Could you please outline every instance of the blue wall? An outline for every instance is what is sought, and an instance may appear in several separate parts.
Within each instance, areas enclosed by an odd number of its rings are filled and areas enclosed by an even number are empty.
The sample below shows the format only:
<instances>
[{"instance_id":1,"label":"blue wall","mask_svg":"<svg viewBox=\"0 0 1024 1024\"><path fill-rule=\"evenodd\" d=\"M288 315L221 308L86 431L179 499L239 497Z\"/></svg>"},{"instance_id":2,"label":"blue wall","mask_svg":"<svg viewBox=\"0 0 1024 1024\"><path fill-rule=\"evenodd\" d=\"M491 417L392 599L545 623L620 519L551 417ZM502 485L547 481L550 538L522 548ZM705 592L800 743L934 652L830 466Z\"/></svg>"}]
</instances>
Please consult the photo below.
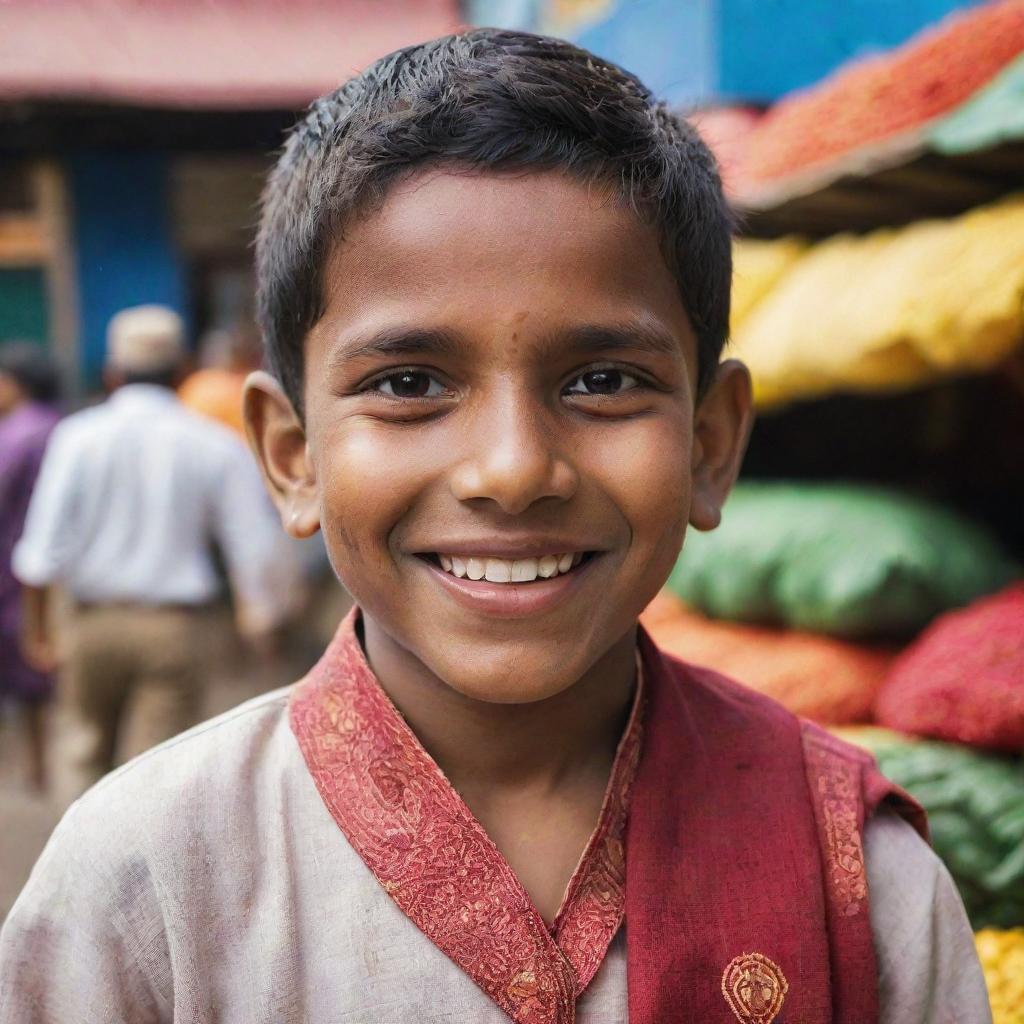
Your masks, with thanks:
<instances>
[{"instance_id":1,"label":"blue wall","mask_svg":"<svg viewBox=\"0 0 1024 1024\"><path fill-rule=\"evenodd\" d=\"M185 285L182 264L173 242L168 195L168 159L164 154L107 152L73 154L67 162L72 185L80 321L80 372L87 386L95 385L104 361L106 327L112 315L127 306L144 303L163 303L185 314Z\"/></svg>"},{"instance_id":2,"label":"blue wall","mask_svg":"<svg viewBox=\"0 0 1024 1024\"><path fill-rule=\"evenodd\" d=\"M954 10L975 5L967 0L845 0L828 2L803 0L717 0L718 94L728 98L769 101L822 79L846 59L898 46L927 25L936 22Z\"/></svg>"},{"instance_id":3,"label":"blue wall","mask_svg":"<svg viewBox=\"0 0 1024 1024\"><path fill-rule=\"evenodd\" d=\"M581 18L584 28L562 28L576 42L629 69L669 102L688 105L717 99L771 101L792 90L811 85L851 58L893 47L957 9L976 5L981 0L609 0L606 13L599 4L595 9L596 24ZM558 23L553 0L471 0L467 9L471 20L478 24L498 24L543 31Z\"/></svg>"},{"instance_id":4,"label":"blue wall","mask_svg":"<svg viewBox=\"0 0 1024 1024\"><path fill-rule=\"evenodd\" d=\"M672 103L684 104L705 100L714 93L716 78L716 55L713 35L715 22L715 0L620 0L605 21L582 30L573 38L578 44L629 69L660 97Z\"/></svg>"}]
</instances>

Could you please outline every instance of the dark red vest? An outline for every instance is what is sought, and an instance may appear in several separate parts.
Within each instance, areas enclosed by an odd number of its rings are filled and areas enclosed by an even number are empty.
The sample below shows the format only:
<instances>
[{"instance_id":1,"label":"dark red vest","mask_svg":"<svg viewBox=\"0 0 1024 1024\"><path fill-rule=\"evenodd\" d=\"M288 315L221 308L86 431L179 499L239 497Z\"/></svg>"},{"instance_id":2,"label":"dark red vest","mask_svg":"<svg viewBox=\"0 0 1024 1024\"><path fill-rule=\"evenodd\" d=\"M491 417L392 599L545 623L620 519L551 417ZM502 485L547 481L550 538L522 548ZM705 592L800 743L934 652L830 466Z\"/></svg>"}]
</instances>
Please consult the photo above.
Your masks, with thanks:
<instances>
[{"instance_id":1,"label":"dark red vest","mask_svg":"<svg viewBox=\"0 0 1024 1024\"><path fill-rule=\"evenodd\" d=\"M876 1024L878 1017L877 974L870 928L862 836L865 821L884 800L926 834L923 810L879 773L870 755L789 714L778 705L710 671L686 665L661 653L645 635L641 641L648 701L643 753L631 796L626 841L626 914L630 1024Z\"/></svg>"}]
</instances>

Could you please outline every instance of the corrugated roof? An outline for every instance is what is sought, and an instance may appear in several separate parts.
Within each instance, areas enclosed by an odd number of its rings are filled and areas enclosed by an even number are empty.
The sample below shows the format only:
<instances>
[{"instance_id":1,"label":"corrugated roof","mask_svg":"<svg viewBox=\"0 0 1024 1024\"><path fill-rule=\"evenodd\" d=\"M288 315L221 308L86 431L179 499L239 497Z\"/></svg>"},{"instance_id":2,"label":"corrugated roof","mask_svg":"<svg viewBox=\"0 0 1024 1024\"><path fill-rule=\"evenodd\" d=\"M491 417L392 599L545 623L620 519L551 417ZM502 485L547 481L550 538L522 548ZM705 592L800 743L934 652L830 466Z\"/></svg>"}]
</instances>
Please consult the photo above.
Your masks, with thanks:
<instances>
[{"instance_id":1,"label":"corrugated roof","mask_svg":"<svg viewBox=\"0 0 1024 1024\"><path fill-rule=\"evenodd\" d=\"M173 107L236 108L286 108L302 106L391 50L456 30L460 21L456 0L27 0L0 1L0 99L80 100Z\"/></svg>"}]
</instances>

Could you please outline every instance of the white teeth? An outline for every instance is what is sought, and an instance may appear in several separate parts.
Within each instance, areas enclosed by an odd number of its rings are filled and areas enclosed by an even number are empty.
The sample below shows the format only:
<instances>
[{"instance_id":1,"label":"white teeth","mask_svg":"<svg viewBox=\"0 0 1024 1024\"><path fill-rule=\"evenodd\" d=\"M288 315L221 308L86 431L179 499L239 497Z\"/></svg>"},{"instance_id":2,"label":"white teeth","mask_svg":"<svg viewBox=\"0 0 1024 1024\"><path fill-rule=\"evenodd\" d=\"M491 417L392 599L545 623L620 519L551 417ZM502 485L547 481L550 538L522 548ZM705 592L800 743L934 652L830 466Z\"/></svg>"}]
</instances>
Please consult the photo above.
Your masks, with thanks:
<instances>
[{"instance_id":1,"label":"white teeth","mask_svg":"<svg viewBox=\"0 0 1024 1024\"><path fill-rule=\"evenodd\" d=\"M537 578L548 579L568 572L581 563L583 554L578 552L514 560L482 556L466 557L441 554L437 555L442 569L458 577L478 581L483 579L495 583L523 583L534 582Z\"/></svg>"},{"instance_id":2,"label":"white teeth","mask_svg":"<svg viewBox=\"0 0 1024 1024\"><path fill-rule=\"evenodd\" d=\"M489 582L500 583L505 583L510 582L512 563L502 559L488 558L485 564L485 577Z\"/></svg>"},{"instance_id":3,"label":"white teeth","mask_svg":"<svg viewBox=\"0 0 1024 1024\"><path fill-rule=\"evenodd\" d=\"M559 563L558 556L552 555L546 555L539 559L538 570L538 574L543 578L550 578L556 575L558 571Z\"/></svg>"},{"instance_id":4,"label":"white teeth","mask_svg":"<svg viewBox=\"0 0 1024 1024\"><path fill-rule=\"evenodd\" d=\"M512 565L511 572L511 582L532 582L537 578L538 572L538 560L533 558L516 560Z\"/></svg>"}]
</instances>

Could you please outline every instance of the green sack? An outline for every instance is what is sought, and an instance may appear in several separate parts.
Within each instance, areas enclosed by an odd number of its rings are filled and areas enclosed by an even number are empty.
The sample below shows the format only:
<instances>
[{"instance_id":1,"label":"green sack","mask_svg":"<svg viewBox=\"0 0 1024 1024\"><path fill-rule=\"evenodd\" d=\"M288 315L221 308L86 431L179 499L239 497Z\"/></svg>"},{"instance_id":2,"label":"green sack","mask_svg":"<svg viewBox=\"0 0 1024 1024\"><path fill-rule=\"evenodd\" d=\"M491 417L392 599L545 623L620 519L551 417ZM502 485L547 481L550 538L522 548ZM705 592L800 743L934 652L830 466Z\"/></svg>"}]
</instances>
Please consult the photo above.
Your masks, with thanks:
<instances>
[{"instance_id":1,"label":"green sack","mask_svg":"<svg viewBox=\"0 0 1024 1024\"><path fill-rule=\"evenodd\" d=\"M928 812L934 850L946 864L958 887L975 930L985 927L1009 928L1024 925L1024 760L982 754L965 747L932 741L905 740L883 730L863 729L844 734L874 752L883 773L914 796Z\"/></svg>"},{"instance_id":2,"label":"green sack","mask_svg":"<svg viewBox=\"0 0 1024 1024\"><path fill-rule=\"evenodd\" d=\"M968 603L1005 585L1015 574L1015 565L985 533L948 510L900 493L866 486L749 482L738 484L724 509L721 527L708 534L691 531L667 585L680 598L711 616L737 621L781 625L843 637L898 636L914 633L941 612Z\"/></svg>"}]
</instances>

